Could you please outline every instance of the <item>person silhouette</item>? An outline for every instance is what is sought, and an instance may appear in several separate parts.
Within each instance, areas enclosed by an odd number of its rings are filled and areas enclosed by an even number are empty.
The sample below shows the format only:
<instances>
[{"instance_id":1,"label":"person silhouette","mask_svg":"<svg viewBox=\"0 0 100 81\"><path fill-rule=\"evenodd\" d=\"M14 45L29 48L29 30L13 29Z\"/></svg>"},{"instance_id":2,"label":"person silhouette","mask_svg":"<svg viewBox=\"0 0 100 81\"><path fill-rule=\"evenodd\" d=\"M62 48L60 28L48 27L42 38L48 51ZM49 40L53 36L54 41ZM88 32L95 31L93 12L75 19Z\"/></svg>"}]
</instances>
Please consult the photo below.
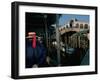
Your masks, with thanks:
<instances>
[{"instance_id":1,"label":"person silhouette","mask_svg":"<svg viewBox=\"0 0 100 81\"><path fill-rule=\"evenodd\" d=\"M30 68L35 67L38 66L36 67L41 67L45 65L46 61L46 49L43 43L42 37L37 36L36 37L36 33L34 32L29 32L27 37L25 38L27 38L26 41L26 68ZM37 39L35 38L37 37ZM34 66L34 65L35 65L36 66Z\"/></svg>"}]
</instances>

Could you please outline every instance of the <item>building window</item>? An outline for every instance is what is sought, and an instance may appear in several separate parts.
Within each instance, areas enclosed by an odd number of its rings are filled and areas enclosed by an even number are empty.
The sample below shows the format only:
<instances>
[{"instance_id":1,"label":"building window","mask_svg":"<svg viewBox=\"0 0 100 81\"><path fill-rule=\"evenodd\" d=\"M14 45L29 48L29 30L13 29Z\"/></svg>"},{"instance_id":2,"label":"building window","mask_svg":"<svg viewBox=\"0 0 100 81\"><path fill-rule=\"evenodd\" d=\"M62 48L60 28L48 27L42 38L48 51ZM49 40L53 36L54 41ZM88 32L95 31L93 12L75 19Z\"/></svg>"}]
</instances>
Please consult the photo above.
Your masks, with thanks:
<instances>
[{"instance_id":1,"label":"building window","mask_svg":"<svg viewBox=\"0 0 100 81\"><path fill-rule=\"evenodd\" d=\"M84 29L88 29L88 24L85 24L84 27Z\"/></svg>"},{"instance_id":2,"label":"building window","mask_svg":"<svg viewBox=\"0 0 100 81\"><path fill-rule=\"evenodd\" d=\"M79 28L79 24L77 22L76 27L77 28Z\"/></svg>"},{"instance_id":3,"label":"building window","mask_svg":"<svg viewBox=\"0 0 100 81\"><path fill-rule=\"evenodd\" d=\"M65 27L62 29L65 30Z\"/></svg>"},{"instance_id":4,"label":"building window","mask_svg":"<svg viewBox=\"0 0 100 81\"><path fill-rule=\"evenodd\" d=\"M61 32L63 30L61 27Z\"/></svg>"},{"instance_id":5,"label":"building window","mask_svg":"<svg viewBox=\"0 0 100 81\"><path fill-rule=\"evenodd\" d=\"M83 29L83 24L80 24L80 29Z\"/></svg>"},{"instance_id":6,"label":"building window","mask_svg":"<svg viewBox=\"0 0 100 81\"><path fill-rule=\"evenodd\" d=\"M72 28L74 21L75 20L70 20L70 27Z\"/></svg>"},{"instance_id":7,"label":"building window","mask_svg":"<svg viewBox=\"0 0 100 81\"><path fill-rule=\"evenodd\" d=\"M68 25L66 25L66 28L68 28Z\"/></svg>"}]
</instances>

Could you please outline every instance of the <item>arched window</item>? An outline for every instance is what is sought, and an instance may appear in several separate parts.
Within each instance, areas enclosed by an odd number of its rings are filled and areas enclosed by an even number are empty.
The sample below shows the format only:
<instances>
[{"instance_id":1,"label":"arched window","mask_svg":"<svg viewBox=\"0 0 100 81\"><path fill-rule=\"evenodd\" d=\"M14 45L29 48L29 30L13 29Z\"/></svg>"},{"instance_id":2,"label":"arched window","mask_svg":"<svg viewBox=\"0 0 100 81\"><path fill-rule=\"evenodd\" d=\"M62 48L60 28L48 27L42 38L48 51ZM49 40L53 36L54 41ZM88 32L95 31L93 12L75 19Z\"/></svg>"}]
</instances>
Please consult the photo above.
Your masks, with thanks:
<instances>
[{"instance_id":1,"label":"arched window","mask_svg":"<svg viewBox=\"0 0 100 81\"><path fill-rule=\"evenodd\" d=\"M80 24L80 29L83 29L83 24Z\"/></svg>"},{"instance_id":2,"label":"arched window","mask_svg":"<svg viewBox=\"0 0 100 81\"><path fill-rule=\"evenodd\" d=\"M66 28L68 28L68 25L66 25Z\"/></svg>"},{"instance_id":3,"label":"arched window","mask_svg":"<svg viewBox=\"0 0 100 81\"><path fill-rule=\"evenodd\" d=\"M77 28L79 28L79 24L77 22L76 27Z\"/></svg>"},{"instance_id":4,"label":"arched window","mask_svg":"<svg viewBox=\"0 0 100 81\"><path fill-rule=\"evenodd\" d=\"M74 21L75 20L70 20L70 27L72 28Z\"/></svg>"},{"instance_id":5,"label":"arched window","mask_svg":"<svg viewBox=\"0 0 100 81\"><path fill-rule=\"evenodd\" d=\"M63 30L61 27L61 32Z\"/></svg>"},{"instance_id":6,"label":"arched window","mask_svg":"<svg viewBox=\"0 0 100 81\"><path fill-rule=\"evenodd\" d=\"M88 24L85 24L84 27L84 29L88 29Z\"/></svg>"},{"instance_id":7,"label":"arched window","mask_svg":"<svg viewBox=\"0 0 100 81\"><path fill-rule=\"evenodd\" d=\"M62 29L65 30L65 27Z\"/></svg>"}]
</instances>

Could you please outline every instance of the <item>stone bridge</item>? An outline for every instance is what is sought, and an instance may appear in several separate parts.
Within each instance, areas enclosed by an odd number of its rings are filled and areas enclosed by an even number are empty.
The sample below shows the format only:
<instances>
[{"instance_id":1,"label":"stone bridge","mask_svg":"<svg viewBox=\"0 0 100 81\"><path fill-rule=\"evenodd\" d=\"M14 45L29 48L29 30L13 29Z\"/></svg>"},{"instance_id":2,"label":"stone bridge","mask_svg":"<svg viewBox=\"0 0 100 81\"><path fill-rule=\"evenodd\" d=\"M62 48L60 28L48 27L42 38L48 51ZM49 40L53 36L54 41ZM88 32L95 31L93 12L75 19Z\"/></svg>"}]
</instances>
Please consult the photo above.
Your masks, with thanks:
<instances>
[{"instance_id":1,"label":"stone bridge","mask_svg":"<svg viewBox=\"0 0 100 81\"><path fill-rule=\"evenodd\" d=\"M86 29L82 28L84 29L78 28L72 27L74 28L60 28L59 31L62 36L64 33L71 32L71 31L74 32L78 32L88 30L90 29Z\"/></svg>"}]
</instances>

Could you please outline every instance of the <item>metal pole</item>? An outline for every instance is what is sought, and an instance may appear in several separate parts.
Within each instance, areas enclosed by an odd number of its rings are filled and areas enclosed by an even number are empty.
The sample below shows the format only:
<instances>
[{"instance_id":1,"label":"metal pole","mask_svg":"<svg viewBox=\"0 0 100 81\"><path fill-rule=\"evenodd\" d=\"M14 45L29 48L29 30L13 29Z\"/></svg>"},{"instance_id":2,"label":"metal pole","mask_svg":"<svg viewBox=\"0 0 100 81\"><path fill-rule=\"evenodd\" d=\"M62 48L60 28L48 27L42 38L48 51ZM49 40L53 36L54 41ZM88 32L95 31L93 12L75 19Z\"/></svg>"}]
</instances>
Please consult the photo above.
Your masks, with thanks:
<instances>
[{"instance_id":1,"label":"metal pole","mask_svg":"<svg viewBox=\"0 0 100 81\"><path fill-rule=\"evenodd\" d=\"M56 15L56 29L55 27L56 31L56 35L57 47L57 53L58 65L58 66L62 65L60 63L60 41L59 28L59 18L58 20L59 16L60 15Z\"/></svg>"},{"instance_id":2,"label":"metal pole","mask_svg":"<svg viewBox=\"0 0 100 81\"><path fill-rule=\"evenodd\" d=\"M80 36L78 36L78 43L80 49Z\"/></svg>"},{"instance_id":3,"label":"metal pole","mask_svg":"<svg viewBox=\"0 0 100 81\"><path fill-rule=\"evenodd\" d=\"M45 20L44 24L45 22L45 27L46 39L46 45L48 49L48 33L47 22L47 16L48 15L44 14L44 20L45 18L44 22Z\"/></svg>"}]
</instances>

